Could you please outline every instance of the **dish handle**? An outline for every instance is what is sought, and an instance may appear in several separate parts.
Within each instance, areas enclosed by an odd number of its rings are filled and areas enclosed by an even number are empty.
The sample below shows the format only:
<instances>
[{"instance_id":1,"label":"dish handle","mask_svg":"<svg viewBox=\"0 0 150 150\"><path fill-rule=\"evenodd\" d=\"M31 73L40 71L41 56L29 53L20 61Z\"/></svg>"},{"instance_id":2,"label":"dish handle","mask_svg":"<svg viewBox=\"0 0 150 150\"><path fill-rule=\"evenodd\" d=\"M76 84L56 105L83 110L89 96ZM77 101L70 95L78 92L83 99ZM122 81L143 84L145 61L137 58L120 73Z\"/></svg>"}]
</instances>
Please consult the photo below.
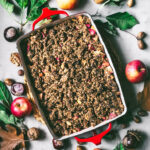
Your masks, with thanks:
<instances>
[{"instance_id":1,"label":"dish handle","mask_svg":"<svg viewBox=\"0 0 150 150\"><path fill-rule=\"evenodd\" d=\"M63 14L67 16L69 16L67 12L60 10L51 10L46 7L42 9L42 14L33 22L32 26L32 30L34 30L36 24L40 21L44 19L50 19L51 17L50 16L59 14Z\"/></svg>"},{"instance_id":2,"label":"dish handle","mask_svg":"<svg viewBox=\"0 0 150 150\"><path fill-rule=\"evenodd\" d=\"M73 137L79 142L91 142L95 144L96 145L102 144L101 143L101 141L104 136L112 129L112 123L109 123L108 128L106 130L99 134L94 133L94 135L95 136L84 139L81 139L77 137Z\"/></svg>"}]
</instances>

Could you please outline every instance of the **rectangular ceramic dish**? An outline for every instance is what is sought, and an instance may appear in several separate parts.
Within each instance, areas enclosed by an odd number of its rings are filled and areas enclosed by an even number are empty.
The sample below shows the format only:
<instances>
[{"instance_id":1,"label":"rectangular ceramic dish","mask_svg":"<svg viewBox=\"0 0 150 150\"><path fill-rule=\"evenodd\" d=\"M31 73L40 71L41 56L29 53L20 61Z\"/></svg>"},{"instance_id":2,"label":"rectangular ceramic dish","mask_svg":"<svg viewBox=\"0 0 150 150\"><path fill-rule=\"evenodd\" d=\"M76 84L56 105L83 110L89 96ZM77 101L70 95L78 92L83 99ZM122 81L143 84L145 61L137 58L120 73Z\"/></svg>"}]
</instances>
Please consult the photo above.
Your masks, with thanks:
<instances>
[{"instance_id":1,"label":"rectangular ceramic dish","mask_svg":"<svg viewBox=\"0 0 150 150\"><path fill-rule=\"evenodd\" d=\"M49 24L45 26L43 26L37 29L26 34L19 38L19 39L17 42L17 46L22 62L22 63L27 81L30 88L33 96L41 114L49 130L52 137L52 138L61 140L76 136L93 130L109 123L119 118L125 114L127 110L127 109L124 98L120 83L114 66L112 62L111 57L99 32L91 17L88 13L81 13L70 16L66 17L67 18L60 19ZM104 47L105 52L108 59L111 67L112 67L114 74L116 82L119 88L120 94L121 99L124 106L124 111L118 116L112 119L104 121L103 122L99 124L94 127L89 127L91 128L84 129L78 132L71 134L67 136L57 137L52 130L48 122L47 118L46 118L42 109L39 103L39 101L32 83L31 80L26 61L26 48L24 45L23 41L27 38L29 37L32 32L36 32L37 30L42 29L46 27L52 27L63 22L63 21L71 19L80 15L87 16L91 21L92 24L96 30L97 34L99 37L99 39Z\"/></svg>"}]
</instances>

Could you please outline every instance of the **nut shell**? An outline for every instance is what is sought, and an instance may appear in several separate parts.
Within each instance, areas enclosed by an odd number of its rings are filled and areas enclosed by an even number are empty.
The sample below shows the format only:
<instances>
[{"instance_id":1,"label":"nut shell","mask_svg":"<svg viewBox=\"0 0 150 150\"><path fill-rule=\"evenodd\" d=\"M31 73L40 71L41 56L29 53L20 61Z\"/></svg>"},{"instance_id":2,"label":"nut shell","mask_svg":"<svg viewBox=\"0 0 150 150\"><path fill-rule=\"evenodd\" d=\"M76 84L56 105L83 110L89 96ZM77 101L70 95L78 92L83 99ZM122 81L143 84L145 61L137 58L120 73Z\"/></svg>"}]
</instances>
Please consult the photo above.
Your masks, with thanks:
<instances>
[{"instance_id":1,"label":"nut shell","mask_svg":"<svg viewBox=\"0 0 150 150\"><path fill-rule=\"evenodd\" d=\"M123 139L123 143L124 147L128 148L132 148L130 149L135 148L136 148L141 144L142 140L143 140L141 135L138 131L134 130L129 130L128 129L127 134Z\"/></svg>"},{"instance_id":2,"label":"nut shell","mask_svg":"<svg viewBox=\"0 0 150 150\"><path fill-rule=\"evenodd\" d=\"M21 68L19 71L18 69L18 74L19 76L23 76L24 74L24 72Z\"/></svg>"},{"instance_id":3,"label":"nut shell","mask_svg":"<svg viewBox=\"0 0 150 150\"><path fill-rule=\"evenodd\" d=\"M40 133L39 129L38 129L34 127L30 128L27 132L28 139L29 137L30 139L35 140L39 138Z\"/></svg>"},{"instance_id":4,"label":"nut shell","mask_svg":"<svg viewBox=\"0 0 150 150\"><path fill-rule=\"evenodd\" d=\"M147 111L141 109L137 112L137 116L138 115L142 117L147 116L148 115Z\"/></svg>"},{"instance_id":5,"label":"nut shell","mask_svg":"<svg viewBox=\"0 0 150 150\"><path fill-rule=\"evenodd\" d=\"M145 45L143 41L142 40L138 40L138 47L141 49L145 49Z\"/></svg>"},{"instance_id":6,"label":"nut shell","mask_svg":"<svg viewBox=\"0 0 150 150\"><path fill-rule=\"evenodd\" d=\"M12 86L15 82L13 79L6 78L4 81L4 83L8 86Z\"/></svg>"},{"instance_id":7,"label":"nut shell","mask_svg":"<svg viewBox=\"0 0 150 150\"><path fill-rule=\"evenodd\" d=\"M63 141L53 139L53 145L55 149L60 149L64 148L64 144Z\"/></svg>"},{"instance_id":8,"label":"nut shell","mask_svg":"<svg viewBox=\"0 0 150 150\"><path fill-rule=\"evenodd\" d=\"M138 39L136 40L141 40L145 37L145 33L143 32L139 32L136 38Z\"/></svg>"},{"instance_id":9,"label":"nut shell","mask_svg":"<svg viewBox=\"0 0 150 150\"><path fill-rule=\"evenodd\" d=\"M12 53L10 57L10 61L17 66L21 66L22 64L21 63L21 59L19 53L15 52L16 53Z\"/></svg>"},{"instance_id":10,"label":"nut shell","mask_svg":"<svg viewBox=\"0 0 150 150\"><path fill-rule=\"evenodd\" d=\"M4 37L7 41L11 42L16 40L17 39L19 34L18 35L18 30L14 27L9 27L5 29L4 32Z\"/></svg>"},{"instance_id":11,"label":"nut shell","mask_svg":"<svg viewBox=\"0 0 150 150\"><path fill-rule=\"evenodd\" d=\"M20 83L16 83L18 82L14 83L11 87L11 93L16 96L20 96L24 94L25 92L25 88L24 84Z\"/></svg>"},{"instance_id":12,"label":"nut shell","mask_svg":"<svg viewBox=\"0 0 150 150\"><path fill-rule=\"evenodd\" d=\"M134 122L139 123L141 122L141 118L139 116L135 115L133 118Z\"/></svg>"},{"instance_id":13,"label":"nut shell","mask_svg":"<svg viewBox=\"0 0 150 150\"><path fill-rule=\"evenodd\" d=\"M85 150L85 147L81 146L77 146L77 149L75 150Z\"/></svg>"}]
</instances>

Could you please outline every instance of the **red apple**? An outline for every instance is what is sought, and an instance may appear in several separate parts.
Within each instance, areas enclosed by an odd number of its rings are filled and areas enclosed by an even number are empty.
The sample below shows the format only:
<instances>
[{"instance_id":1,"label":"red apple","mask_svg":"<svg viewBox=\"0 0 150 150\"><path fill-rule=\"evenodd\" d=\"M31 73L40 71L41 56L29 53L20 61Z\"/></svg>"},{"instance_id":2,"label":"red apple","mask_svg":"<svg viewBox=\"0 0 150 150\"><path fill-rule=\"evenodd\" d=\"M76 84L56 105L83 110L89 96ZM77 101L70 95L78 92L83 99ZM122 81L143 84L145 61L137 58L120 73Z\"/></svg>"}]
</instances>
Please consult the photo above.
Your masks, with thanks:
<instances>
[{"instance_id":1,"label":"red apple","mask_svg":"<svg viewBox=\"0 0 150 150\"><path fill-rule=\"evenodd\" d=\"M142 81L146 78L147 72L146 65L145 67L144 63L139 60L135 60L133 61L132 61L126 65L125 72L126 76L129 81L133 83L137 83Z\"/></svg>"},{"instance_id":2,"label":"red apple","mask_svg":"<svg viewBox=\"0 0 150 150\"><path fill-rule=\"evenodd\" d=\"M19 97L17 98L12 102L11 107L11 113L15 116L19 118L23 117L30 114L32 110L32 108L31 104L28 100L28 99L23 97Z\"/></svg>"},{"instance_id":3,"label":"red apple","mask_svg":"<svg viewBox=\"0 0 150 150\"><path fill-rule=\"evenodd\" d=\"M56 0L58 5L61 9L64 9L69 10L74 9L78 2L78 0Z\"/></svg>"}]
</instances>

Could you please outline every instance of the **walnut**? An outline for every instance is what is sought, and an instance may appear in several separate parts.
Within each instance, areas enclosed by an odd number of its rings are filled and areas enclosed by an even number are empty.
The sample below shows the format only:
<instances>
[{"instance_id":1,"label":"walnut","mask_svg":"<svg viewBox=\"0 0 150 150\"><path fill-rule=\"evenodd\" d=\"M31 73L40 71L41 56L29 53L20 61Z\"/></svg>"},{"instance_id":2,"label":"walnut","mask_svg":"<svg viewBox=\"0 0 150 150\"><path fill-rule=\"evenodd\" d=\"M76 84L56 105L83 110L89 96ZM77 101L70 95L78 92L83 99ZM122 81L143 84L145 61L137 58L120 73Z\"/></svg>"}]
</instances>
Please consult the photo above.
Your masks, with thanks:
<instances>
[{"instance_id":1,"label":"walnut","mask_svg":"<svg viewBox=\"0 0 150 150\"><path fill-rule=\"evenodd\" d=\"M19 53L15 53L17 52L13 53L12 53L10 57L10 61L17 66L22 66L20 57Z\"/></svg>"},{"instance_id":2,"label":"walnut","mask_svg":"<svg viewBox=\"0 0 150 150\"><path fill-rule=\"evenodd\" d=\"M30 139L35 140L39 138L40 133L39 129L38 129L34 127L30 128L27 132L27 135Z\"/></svg>"}]
</instances>

